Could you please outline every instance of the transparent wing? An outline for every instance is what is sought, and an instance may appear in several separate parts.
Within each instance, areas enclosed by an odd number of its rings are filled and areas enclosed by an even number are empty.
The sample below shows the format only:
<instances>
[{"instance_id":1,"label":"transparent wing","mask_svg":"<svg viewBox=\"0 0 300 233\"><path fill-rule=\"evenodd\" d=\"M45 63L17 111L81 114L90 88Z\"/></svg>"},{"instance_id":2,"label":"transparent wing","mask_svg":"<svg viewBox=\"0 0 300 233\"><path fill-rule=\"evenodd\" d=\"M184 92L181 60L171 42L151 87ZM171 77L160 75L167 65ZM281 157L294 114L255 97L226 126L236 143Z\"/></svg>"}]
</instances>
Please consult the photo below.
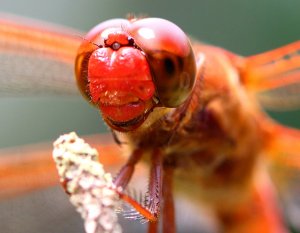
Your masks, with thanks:
<instances>
[{"instance_id":1,"label":"transparent wing","mask_svg":"<svg viewBox=\"0 0 300 233\"><path fill-rule=\"evenodd\" d=\"M241 70L241 76L244 83L250 90L254 91L262 105L268 109L279 110L290 110L300 108L300 41L299 41L280 48L246 58Z\"/></svg>"},{"instance_id":2,"label":"transparent wing","mask_svg":"<svg viewBox=\"0 0 300 233\"><path fill-rule=\"evenodd\" d=\"M300 41L267 52L245 58L244 62L241 69L241 77L247 89L255 95L264 108L271 110L280 111L295 110L300 108ZM272 178L278 191L278 196L282 203L282 208L285 213L286 221L294 228L299 230L300 226L299 222L300 204L299 194L300 190L299 186L300 180L300 130L288 128L269 120L265 122L265 127L269 129L269 134L272 139L270 142L265 154L269 156L269 162Z\"/></svg>"},{"instance_id":3,"label":"transparent wing","mask_svg":"<svg viewBox=\"0 0 300 233\"><path fill-rule=\"evenodd\" d=\"M0 201L8 197L12 197L20 194L58 184L59 180L53 159L51 155L53 148L52 146L53 142L48 142L35 145L29 145L15 148L1 149L0 152ZM110 134L99 135L84 136L84 139L99 151L101 163L111 172L120 167L125 162L125 158L123 157L119 147L114 143Z\"/></svg>"},{"instance_id":4,"label":"transparent wing","mask_svg":"<svg viewBox=\"0 0 300 233\"><path fill-rule=\"evenodd\" d=\"M77 49L82 39L83 33L73 30L34 21L22 18L0 14L0 95L27 95L40 93L44 95L59 94L78 94L76 87L73 71L73 65Z\"/></svg>"},{"instance_id":5,"label":"transparent wing","mask_svg":"<svg viewBox=\"0 0 300 233\"><path fill-rule=\"evenodd\" d=\"M269 166L273 181L278 191L278 196L282 204L281 206L285 213L286 220L290 225L296 229L300 229L299 219L300 207L300 197L299 199L300 187L299 185L300 181L300 131L296 129L293 129L282 126L270 121L266 121L265 125L269 128L269 132L272 138L265 152L269 159Z\"/></svg>"}]
</instances>

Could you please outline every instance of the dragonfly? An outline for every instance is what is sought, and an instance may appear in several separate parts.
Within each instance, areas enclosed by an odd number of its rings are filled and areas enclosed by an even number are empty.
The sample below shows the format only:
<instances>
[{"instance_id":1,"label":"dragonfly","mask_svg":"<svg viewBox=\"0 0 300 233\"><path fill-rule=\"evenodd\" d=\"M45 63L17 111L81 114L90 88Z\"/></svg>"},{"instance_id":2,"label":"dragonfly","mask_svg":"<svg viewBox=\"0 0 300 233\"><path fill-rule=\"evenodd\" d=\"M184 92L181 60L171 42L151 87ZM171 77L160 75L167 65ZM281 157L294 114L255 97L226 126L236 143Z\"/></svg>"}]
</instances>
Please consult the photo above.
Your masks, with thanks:
<instances>
[{"instance_id":1,"label":"dragonfly","mask_svg":"<svg viewBox=\"0 0 300 233\"><path fill-rule=\"evenodd\" d=\"M220 232L288 232L275 190L285 194L296 178L299 168L300 134L299 130L286 127L275 122L263 111L263 107L280 110L300 108L299 74L300 58L300 41L260 54L243 57L221 48L189 39L179 27L167 20L156 18L141 18L115 19L102 22L85 35L74 31L32 23L21 22L3 17L0 21L0 61L3 72L0 81L0 92L27 92L65 94L77 93L76 82L80 91L90 104L99 109L104 120L110 128L116 145L103 136L88 138L106 153L101 156L105 166L119 165L120 169L114 181L116 185L126 188L139 162L144 161L150 166L147 198L148 204L140 203L140 208L145 210L144 219L149 220L148 233L158 232L160 220L163 233L176 233L174 192L180 193L197 205L204 203L211 209L219 225ZM2 156L0 166L1 197L4 198L56 183L57 179L49 151L35 149L22 159L12 156ZM24 184L19 180L26 175L32 182ZM128 152L127 159L121 156L120 147ZM76 83L73 72L75 68Z\"/></svg>"}]
</instances>

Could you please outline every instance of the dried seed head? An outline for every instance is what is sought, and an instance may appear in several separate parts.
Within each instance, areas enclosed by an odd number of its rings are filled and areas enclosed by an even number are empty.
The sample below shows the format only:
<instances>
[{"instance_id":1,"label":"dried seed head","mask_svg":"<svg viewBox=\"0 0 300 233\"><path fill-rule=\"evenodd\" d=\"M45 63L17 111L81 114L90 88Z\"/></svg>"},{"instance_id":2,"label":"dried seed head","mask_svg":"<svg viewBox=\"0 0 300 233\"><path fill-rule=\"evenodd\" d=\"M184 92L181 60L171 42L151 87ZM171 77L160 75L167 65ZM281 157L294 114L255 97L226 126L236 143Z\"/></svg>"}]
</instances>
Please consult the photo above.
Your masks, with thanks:
<instances>
[{"instance_id":1,"label":"dried seed head","mask_svg":"<svg viewBox=\"0 0 300 233\"><path fill-rule=\"evenodd\" d=\"M121 232L121 228L119 224L115 210L119 207L119 197L116 191L117 190L112 181L112 177L109 173L105 173L102 164L99 163L97 149L92 148L75 134L74 132L60 136L54 143L53 158L54 158L61 181L67 193L70 194L70 200L85 221L85 229L87 233L117 233Z\"/></svg>"}]
</instances>

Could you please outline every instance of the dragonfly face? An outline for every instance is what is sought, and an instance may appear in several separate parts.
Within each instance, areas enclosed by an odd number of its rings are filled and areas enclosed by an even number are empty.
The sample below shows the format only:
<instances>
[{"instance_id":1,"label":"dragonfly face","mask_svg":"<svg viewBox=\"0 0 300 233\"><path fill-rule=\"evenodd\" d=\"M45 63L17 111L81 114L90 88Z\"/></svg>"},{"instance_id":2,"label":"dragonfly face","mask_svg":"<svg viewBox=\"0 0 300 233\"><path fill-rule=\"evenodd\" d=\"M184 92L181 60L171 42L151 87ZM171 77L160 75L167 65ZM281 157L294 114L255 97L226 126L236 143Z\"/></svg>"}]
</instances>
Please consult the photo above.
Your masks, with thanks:
<instances>
[{"instance_id":1,"label":"dragonfly face","mask_svg":"<svg viewBox=\"0 0 300 233\"><path fill-rule=\"evenodd\" d=\"M194 55L188 39L182 30L172 23L166 20L156 18L126 20L120 19L106 21L97 26L88 33L78 52L76 60L76 69L77 81L82 93L95 105L99 107L106 122L114 129L121 131L127 131L135 128L142 124L147 116L156 106L173 107L177 107L186 101L190 94L194 85L196 74L196 67Z\"/></svg>"}]
</instances>

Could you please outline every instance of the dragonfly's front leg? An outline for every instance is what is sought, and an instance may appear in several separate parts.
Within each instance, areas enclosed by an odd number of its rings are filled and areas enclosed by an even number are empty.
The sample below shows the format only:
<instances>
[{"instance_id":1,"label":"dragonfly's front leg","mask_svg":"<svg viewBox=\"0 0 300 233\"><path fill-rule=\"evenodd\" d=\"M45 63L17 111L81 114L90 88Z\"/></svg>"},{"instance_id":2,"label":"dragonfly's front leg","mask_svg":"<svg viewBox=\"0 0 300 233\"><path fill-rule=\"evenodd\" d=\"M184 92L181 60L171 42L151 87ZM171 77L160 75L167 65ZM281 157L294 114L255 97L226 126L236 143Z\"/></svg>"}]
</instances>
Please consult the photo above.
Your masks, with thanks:
<instances>
[{"instance_id":1,"label":"dragonfly's front leg","mask_svg":"<svg viewBox=\"0 0 300 233\"><path fill-rule=\"evenodd\" d=\"M151 164L150 179L148 190L149 194L148 192L149 197L147 205L152 215L153 215L157 220L159 215L160 211L162 192L162 157L161 150L157 149L153 151L152 156ZM157 231L158 225L158 221L150 221L148 231L148 233L156 233Z\"/></svg>"},{"instance_id":2,"label":"dragonfly's front leg","mask_svg":"<svg viewBox=\"0 0 300 233\"><path fill-rule=\"evenodd\" d=\"M160 210L162 207L162 213L163 233L176 233L175 220L175 211L173 199L173 174L174 166L167 161L163 160L162 150L157 149L153 151L152 157L152 161L150 174L149 193L150 200L149 204L150 210L153 216L157 218L159 217ZM155 222L150 222L149 226L148 233L156 233L158 228L158 221L153 221Z\"/></svg>"},{"instance_id":3,"label":"dragonfly's front leg","mask_svg":"<svg viewBox=\"0 0 300 233\"><path fill-rule=\"evenodd\" d=\"M140 160L142 155L143 155L142 150L138 149L134 151L127 162L121 169L118 174L115 178L114 180L114 184L118 187L122 187L124 189L130 181L134 171L135 166L139 160Z\"/></svg>"},{"instance_id":4,"label":"dragonfly's front leg","mask_svg":"<svg viewBox=\"0 0 300 233\"><path fill-rule=\"evenodd\" d=\"M163 184L162 194L163 198L163 213L162 217L163 221L163 232L166 233L172 233L176 232L175 215L175 210L173 196L173 175L174 167L170 164L168 164L164 163Z\"/></svg>"},{"instance_id":5,"label":"dragonfly's front leg","mask_svg":"<svg viewBox=\"0 0 300 233\"><path fill-rule=\"evenodd\" d=\"M160 212L161 207L163 206L162 210L163 210L162 218L163 222L163 233L175 233L174 205L173 200L172 186L173 170L172 166L163 163L163 157L162 153L160 149L156 149L152 151L151 162L150 178L148 188L148 194L145 205L134 206L139 213L143 215L144 218L150 221L149 224L148 233L156 233L158 230L158 220ZM130 180L134 171L134 166L140 159L142 155L142 151L138 149L133 152L128 161L121 169L121 170L115 179L114 183L118 186L125 188Z\"/></svg>"}]
</instances>

